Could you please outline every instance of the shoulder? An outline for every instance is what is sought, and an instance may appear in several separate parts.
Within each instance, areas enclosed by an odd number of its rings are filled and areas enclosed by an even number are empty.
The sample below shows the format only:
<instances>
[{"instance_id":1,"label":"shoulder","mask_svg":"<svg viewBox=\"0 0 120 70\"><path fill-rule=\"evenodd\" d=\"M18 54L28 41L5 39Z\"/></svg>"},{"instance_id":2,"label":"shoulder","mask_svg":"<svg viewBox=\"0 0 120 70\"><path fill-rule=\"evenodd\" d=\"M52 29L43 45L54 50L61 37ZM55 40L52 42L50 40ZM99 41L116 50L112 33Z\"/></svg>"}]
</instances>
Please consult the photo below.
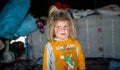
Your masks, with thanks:
<instances>
[{"instance_id":1,"label":"shoulder","mask_svg":"<svg viewBox=\"0 0 120 70\"><path fill-rule=\"evenodd\" d=\"M76 43L79 43L79 40L76 38L72 40Z\"/></svg>"},{"instance_id":2,"label":"shoulder","mask_svg":"<svg viewBox=\"0 0 120 70\"><path fill-rule=\"evenodd\" d=\"M81 46L81 44L79 40L77 39L73 39L75 45L77 45Z\"/></svg>"},{"instance_id":3,"label":"shoulder","mask_svg":"<svg viewBox=\"0 0 120 70\"><path fill-rule=\"evenodd\" d=\"M48 41L45 46L46 47L50 47L48 46L52 47L54 42L52 41Z\"/></svg>"},{"instance_id":4,"label":"shoulder","mask_svg":"<svg viewBox=\"0 0 120 70\"><path fill-rule=\"evenodd\" d=\"M50 44L50 42L47 42L45 46L46 47L48 47Z\"/></svg>"}]
</instances>

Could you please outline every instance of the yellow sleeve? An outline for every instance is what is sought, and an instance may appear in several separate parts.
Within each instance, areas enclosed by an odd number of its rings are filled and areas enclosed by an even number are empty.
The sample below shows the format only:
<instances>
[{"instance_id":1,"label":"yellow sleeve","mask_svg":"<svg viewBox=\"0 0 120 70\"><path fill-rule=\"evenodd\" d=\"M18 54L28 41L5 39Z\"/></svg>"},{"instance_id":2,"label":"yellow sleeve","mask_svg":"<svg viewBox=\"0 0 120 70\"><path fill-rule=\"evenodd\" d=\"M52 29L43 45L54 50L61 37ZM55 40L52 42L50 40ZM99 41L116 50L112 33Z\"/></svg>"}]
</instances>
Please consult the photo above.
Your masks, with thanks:
<instances>
[{"instance_id":1,"label":"yellow sleeve","mask_svg":"<svg viewBox=\"0 0 120 70\"><path fill-rule=\"evenodd\" d=\"M47 47L44 47L44 51L43 58L43 63L42 70L47 70Z\"/></svg>"},{"instance_id":2,"label":"yellow sleeve","mask_svg":"<svg viewBox=\"0 0 120 70\"><path fill-rule=\"evenodd\" d=\"M77 68L81 69L85 69L86 67L85 63L85 59L82 49L82 47L79 41L77 39L75 42L78 49L78 53L77 64Z\"/></svg>"}]
</instances>

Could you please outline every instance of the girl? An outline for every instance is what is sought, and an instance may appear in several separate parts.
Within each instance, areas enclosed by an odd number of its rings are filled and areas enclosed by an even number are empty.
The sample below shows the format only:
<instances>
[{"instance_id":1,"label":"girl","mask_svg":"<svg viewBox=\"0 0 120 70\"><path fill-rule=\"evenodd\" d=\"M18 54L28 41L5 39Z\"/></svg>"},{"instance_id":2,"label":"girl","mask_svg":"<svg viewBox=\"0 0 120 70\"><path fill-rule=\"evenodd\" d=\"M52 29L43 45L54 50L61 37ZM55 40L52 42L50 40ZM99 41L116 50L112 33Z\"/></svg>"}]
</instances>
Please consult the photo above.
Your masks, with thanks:
<instances>
[{"instance_id":1,"label":"girl","mask_svg":"<svg viewBox=\"0 0 120 70\"><path fill-rule=\"evenodd\" d=\"M50 8L48 20L47 22L48 26L48 39L49 41L44 48L43 63L43 70L85 70L85 60L84 55L82 51L81 45L77 39L76 38L76 30L74 26L74 21L70 15L66 10L58 9L54 6L53 6Z\"/></svg>"}]
</instances>

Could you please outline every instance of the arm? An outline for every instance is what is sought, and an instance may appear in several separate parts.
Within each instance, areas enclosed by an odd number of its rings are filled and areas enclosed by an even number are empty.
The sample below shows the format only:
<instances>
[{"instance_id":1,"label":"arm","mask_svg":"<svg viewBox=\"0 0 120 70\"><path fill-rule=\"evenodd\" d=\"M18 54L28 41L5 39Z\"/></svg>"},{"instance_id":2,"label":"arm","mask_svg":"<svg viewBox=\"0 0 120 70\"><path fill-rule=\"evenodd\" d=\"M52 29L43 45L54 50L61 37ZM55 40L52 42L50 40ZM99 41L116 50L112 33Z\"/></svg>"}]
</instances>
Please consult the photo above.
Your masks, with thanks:
<instances>
[{"instance_id":1,"label":"arm","mask_svg":"<svg viewBox=\"0 0 120 70\"><path fill-rule=\"evenodd\" d=\"M44 47L44 51L43 58L43 64L42 68L44 69L41 70L47 70L47 47Z\"/></svg>"},{"instance_id":2,"label":"arm","mask_svg":"<svg viewBox=\"0 0 120 70\"><path fill-rule=\"evenodd\" d=\"M82 47L78 40L76 40L75 43L77 47L78 52L77 63L78 61L77 65L78 69L81 70L85 70L86 66L85 63L85 59L82 49Z\"/></svg>"}]
</instances>

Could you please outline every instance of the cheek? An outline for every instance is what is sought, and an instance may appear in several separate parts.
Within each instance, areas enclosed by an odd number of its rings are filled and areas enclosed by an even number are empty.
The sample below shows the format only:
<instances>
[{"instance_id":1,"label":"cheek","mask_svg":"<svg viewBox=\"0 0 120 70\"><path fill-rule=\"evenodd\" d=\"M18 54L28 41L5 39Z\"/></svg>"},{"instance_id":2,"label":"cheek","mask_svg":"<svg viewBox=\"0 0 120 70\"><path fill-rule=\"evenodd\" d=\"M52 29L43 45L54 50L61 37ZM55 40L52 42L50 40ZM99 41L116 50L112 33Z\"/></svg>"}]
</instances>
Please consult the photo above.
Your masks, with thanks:
<instances>
[{"instance_id":1,"label":"cheek","mask_svg":"<svg viewBox=\"0 0 120 70\"><path fill-rule=\"evenodd\" d=\"M68 27L66 30L69 34L70 30Z\"/></svg>"},{"instance_id":2,"label":"cheek","mask_svg":"<svg viewBox=\"0 0 120 70\"><path fill-rule=\"evenodd\" d=\"M53 31L55 32L55 35L57 35L61 32L58 30Z\"/></svg>"},{"instance_id":3,"label":"cheek","mask_svg":"<svg viewBox=\"0 0 120 70\"><path fill-rule=\"evenodd\" d=\"M68 35L70 35L70 29L66 29L65 33Z\"/></svg>"}]
</instances>

